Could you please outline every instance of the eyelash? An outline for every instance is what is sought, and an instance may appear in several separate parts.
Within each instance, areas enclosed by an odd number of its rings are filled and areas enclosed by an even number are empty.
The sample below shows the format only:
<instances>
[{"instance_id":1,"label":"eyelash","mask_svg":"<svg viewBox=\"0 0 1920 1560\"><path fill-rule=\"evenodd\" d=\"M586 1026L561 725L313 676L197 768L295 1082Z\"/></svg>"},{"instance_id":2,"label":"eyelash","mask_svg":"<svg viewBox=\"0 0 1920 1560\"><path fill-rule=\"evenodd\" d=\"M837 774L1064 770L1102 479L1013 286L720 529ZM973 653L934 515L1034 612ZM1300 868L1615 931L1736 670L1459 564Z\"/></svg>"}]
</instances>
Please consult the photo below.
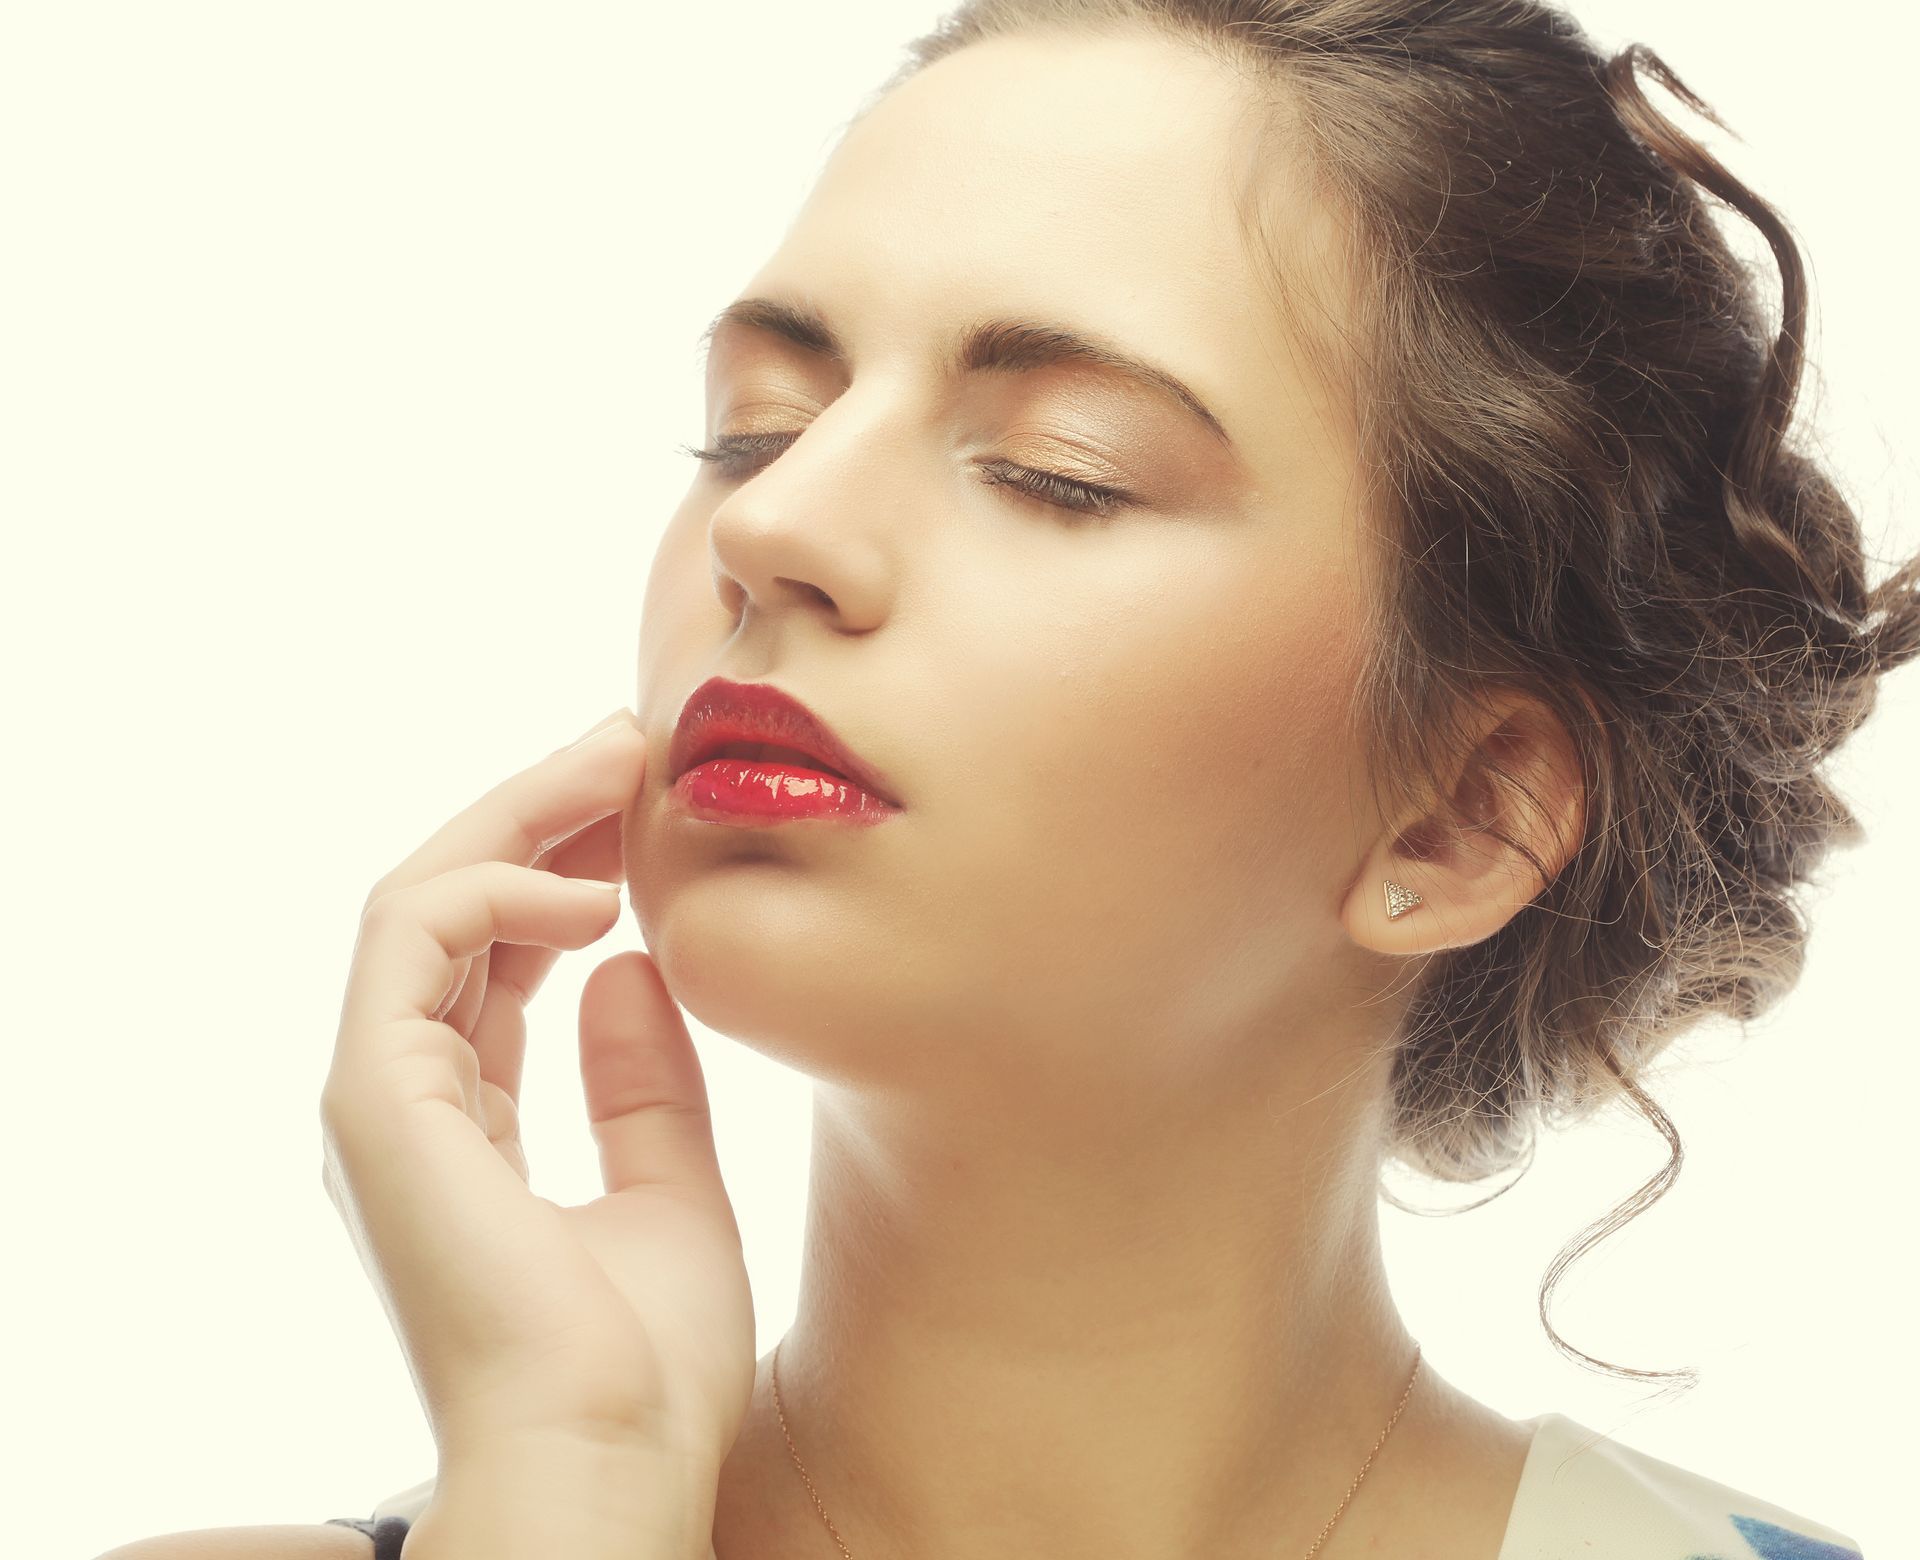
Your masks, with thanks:
<instances>
[{"instance_id":1,"label":"eyelash","mask_svg":"<svg viewBox=\"0 0 1920 1560\"><path fill-rule=\"evenodd\" d=\"M1003 460L978 461L985 485L1008 485L1055 508L1095 521L1110 518L1115 512L1138 502L1132 494L1117 488L1089 483ZM684 453L711 464L728 478L742 475L741 466L755 455L770 450L774 456L799 435L787 433L718 435L712 448L680 447Z\"/></svg>"}]
</instances>

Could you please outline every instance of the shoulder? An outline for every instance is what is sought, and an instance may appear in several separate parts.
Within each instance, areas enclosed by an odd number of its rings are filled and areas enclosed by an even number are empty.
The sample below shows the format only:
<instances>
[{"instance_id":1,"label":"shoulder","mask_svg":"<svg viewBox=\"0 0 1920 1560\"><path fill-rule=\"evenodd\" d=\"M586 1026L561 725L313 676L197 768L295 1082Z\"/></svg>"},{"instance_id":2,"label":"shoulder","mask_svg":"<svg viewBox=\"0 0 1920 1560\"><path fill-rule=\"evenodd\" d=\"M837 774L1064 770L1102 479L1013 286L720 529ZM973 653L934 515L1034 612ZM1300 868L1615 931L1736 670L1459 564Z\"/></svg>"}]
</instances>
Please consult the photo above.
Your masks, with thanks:
<instances>
[{"instance_id":1,"label":"shoulder","mask_svg":"<svg viewBox=\"0 0 1920 1560\"><path fill-rule=\"evenodd\" d=\"M99 1556L98 1560L235 1560L368 1560L382 1560L399 1555L407 1529L428 1503L435 1481L431 1478L382 1499L367 1518L330 1518L320 1523L205 1529L144 1538Z\"/></svg>"},{"instance_id":2,"label":"shoulder","mask_svg":"<svg viewBox=\"0 0 1920 1560\"><path fill-rule=\"evenodd\" d=\"M284 1524L195 1530L143 1538L99 1555L96 1560L367 1560L368 1539L353 1530L330 1524Z\"/></svg>"},{"instance_id":3,"label":"shoulder","mask_svg":"<svg viewBox=\"0 0 1920 1560\"><path fill-rule=\"evenodd\" d=\"M434 1492L436 1479L431 1476L417 1484L385 1496L375 1504L367 1521L370 1526L393 1519L408 1528L417 1520L430 1502ZM717 1556L710 1549L709 1560L717 1560Z\"/></svg>"},{"instance_id":4,"label":"shoulder","mask_svg":"<svg viewBox=\"0 0 1920 1560\"><path fill-rule=\"evenodd\" d=\"M1862 1560L1860 1547L1842 1531L1754 1495L1636 1449L1561 1414L1541 1414L1498 1560L1603 1560L1615 1556L1654 1560Z\"/></svg>"},{"instance_id":5,"label":"shoulder","mask_svg":"<svg viewBox=\"0 0 1920 1560\"><path fill-rule=\"evenodd\" d=\"M373 1519L396 1517L404 1519L409 1525L416 1521L429 1503L435 1486L435 1477L430 1477L405 1489L386 1496L373 1507L372 1514Z\"/></svg>"}]
</instances>

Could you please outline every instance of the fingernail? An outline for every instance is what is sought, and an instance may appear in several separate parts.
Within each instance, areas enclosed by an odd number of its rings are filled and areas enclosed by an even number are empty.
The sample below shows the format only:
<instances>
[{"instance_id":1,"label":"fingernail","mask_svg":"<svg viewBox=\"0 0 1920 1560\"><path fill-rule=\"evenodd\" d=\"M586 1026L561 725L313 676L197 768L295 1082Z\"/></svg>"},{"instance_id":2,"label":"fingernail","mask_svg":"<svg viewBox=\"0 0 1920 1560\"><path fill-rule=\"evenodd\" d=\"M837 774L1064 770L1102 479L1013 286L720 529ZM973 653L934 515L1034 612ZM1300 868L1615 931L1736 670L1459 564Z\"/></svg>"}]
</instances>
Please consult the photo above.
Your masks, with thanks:
<instances>
[{"instance_id":1,"label":"fingernail","mask_svg":"<svg viewBox=\"0 0 1920 1560\"><path fill-rule=\"evenodd\" d=\"M623 729L634 729L631 717L623 710L620 715L570 745L569 751Z\"/></svg>"}]
</instances>

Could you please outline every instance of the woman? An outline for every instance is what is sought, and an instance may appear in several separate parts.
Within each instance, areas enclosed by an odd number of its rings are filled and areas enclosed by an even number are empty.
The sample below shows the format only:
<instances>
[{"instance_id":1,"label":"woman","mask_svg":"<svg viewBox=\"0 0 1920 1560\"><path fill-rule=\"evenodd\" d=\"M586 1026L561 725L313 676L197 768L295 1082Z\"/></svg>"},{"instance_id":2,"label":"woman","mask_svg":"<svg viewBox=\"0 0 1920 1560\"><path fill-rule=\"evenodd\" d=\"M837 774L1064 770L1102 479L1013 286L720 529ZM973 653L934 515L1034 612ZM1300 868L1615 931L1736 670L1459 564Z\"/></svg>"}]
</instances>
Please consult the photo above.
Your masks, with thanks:
<instances>
[{"instance_id":1,"label":"woman","mask_svg":"<svg viewBox=\"0 0 1920 1560\"><path fill-rule=\"evenodd\" d=\"M204 1553L454 1556L1243 1556L1854 1555L1844 1531L1597 1438L1561 1415L1510 1421L1427 1368L1387 1291L1375 1213L1384 1158L1465 1182L1523 1163L1535 1129L1626 1097L1672 1134L1638 1079L1676 1033L1710 1012L1754 1017L1792 988L1802 943L1790 893L1856 823L1816 766L1871 710L1880 676L1920 651L1920 559L1870 586L1857 523L1823 472L1789 442L1806 297L1796 250L1772 212L1647 102L1642 71L1693 101L1650 53L1602 58L1566 17L1521 0L1281 0L1274 4L988 0L957 9L855 122L781 244L710 334L707 447L657 555L642 615L638 702L463 811L369 893L325 1099L328 1183L400 1332L441 1453L436 1479L318 1529L205 1535ZM794 1329L757 1360L746 1276L681 1009L818 1080L805 1279ZM514 1127L525 1001L558 955L610 929L624 880L649 951L603 962L582 996L582 1070L608 1195L566 1210L530 1193ZM1714 196L1760 227L1779 263L1784 322L1706 216Z\"/></svg>"}]
</instances>

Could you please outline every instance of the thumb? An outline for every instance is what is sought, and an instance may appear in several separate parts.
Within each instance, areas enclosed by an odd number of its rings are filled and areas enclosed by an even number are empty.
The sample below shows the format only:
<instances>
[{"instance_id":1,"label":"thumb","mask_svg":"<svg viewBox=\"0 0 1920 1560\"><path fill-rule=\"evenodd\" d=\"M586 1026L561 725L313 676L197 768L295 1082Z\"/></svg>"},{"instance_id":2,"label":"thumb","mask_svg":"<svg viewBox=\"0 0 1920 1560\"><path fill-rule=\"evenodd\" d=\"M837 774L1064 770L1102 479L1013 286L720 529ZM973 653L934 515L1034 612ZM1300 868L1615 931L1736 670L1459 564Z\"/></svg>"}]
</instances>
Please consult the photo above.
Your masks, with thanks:
<instances>
[{"instance_id":1,"label":"thumb","mask_svg":"<svg viewBox=\"0 0 1920 1560\"><path fill-rule=\"evenodd\" d=\"M590 1128L598 1145L604 1189L610 1194L643 1185L674 1187L728 1206L714 1145L704 1074L682 1014L666 988L652 959L646 953L629 949L596 966L583 985L579 1014L579 1057Z\"/></svg>"}]
</instances>

